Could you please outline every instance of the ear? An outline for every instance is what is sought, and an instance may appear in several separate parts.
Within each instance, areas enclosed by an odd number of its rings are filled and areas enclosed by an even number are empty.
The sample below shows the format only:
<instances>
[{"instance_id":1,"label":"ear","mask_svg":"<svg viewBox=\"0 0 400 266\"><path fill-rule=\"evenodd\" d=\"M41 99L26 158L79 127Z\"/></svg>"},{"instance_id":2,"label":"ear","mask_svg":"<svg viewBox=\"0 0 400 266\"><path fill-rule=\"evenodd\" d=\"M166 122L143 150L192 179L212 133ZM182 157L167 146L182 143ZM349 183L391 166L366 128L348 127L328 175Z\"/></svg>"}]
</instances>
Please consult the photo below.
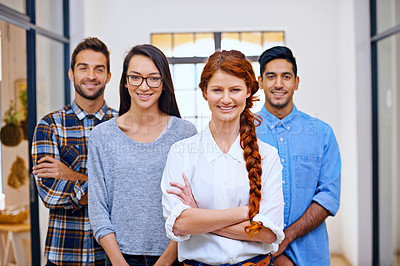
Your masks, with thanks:
<instances>
[{"instance_id":1,"label":"ear","mask_svg":"<svg viewBox=\"0 0 400 266\"><path fill-rule=\"evenodd\" d=\"M108 73L107 76L107 80L106 78L105 84L108 84L111 78L111 73Z\"/></svg>"},{"instance_id":2,"label":"ear","mask_svg":"<svg viewBox=\"0 0 400 266\"><path fill-rule=\"evenodd\" d=\"M298 90L299 83L300 79L299 81L299 76L297 76L295 80L295 84L296 82L295 86L295 90Z\"/></svg>"},{"instance_id":3,"label":"ear","mask_svg":"<svg viewBox=\"0 0 400 266\"><path fill-rule=\"evenodd\" d=\"M263 81L261 76L258 76L259 89L262 90L263 90Z\"/></svg>"},{"instance_id":4,"label":"ear","mask_svg":"<svg viewBox=\"0 0 400 266\"><path fill-rule=\"evenodd\" d=\"M203 94L203 98L207 101L207 90L204 90L202 94Z\"/></svg>"},{"instance_id":5,"label":"ear","mask_svg":"<svg viewBox=\"0 0 400 266\"><path fill-rule=\"evenodd\" d=\"M71 82L75 81L74 80L74 74L72 69L70 68L68 72L68 75Z\"/></svg>"},{"instance_id":6,"label":"ear","mask_svg":"<svg viewBox=\"0 0 400 266\"><path fill-rule=\"evenodd\" d=\"M251 95L251 90L248 88L247 90L246 99L250 97Z\"/></svg>"}]
</instances>

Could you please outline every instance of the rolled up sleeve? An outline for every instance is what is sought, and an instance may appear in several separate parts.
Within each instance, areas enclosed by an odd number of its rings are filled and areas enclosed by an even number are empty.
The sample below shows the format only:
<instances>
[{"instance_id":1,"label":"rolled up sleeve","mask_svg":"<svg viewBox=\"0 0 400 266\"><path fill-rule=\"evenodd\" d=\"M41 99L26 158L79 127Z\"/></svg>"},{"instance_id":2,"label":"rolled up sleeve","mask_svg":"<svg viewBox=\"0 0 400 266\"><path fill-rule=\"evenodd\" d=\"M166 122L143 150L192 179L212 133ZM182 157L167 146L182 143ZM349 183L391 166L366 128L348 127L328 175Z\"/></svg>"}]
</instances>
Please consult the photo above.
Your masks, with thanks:
<instances>
[{"instance_id":1,"label":"rolled up sleeve","mask_svg":"<svg viewBox=\"0 0 400 266\"><path fill-rule=\"evenodd\" d=\"M102 165L103 155L101 145L97 141L95 129L91 133L89 140L88 167L88 179L89 187L88 202L89 218L95 239L99 242L99 239L110 233L114 233L115 231L111 222L110 214L109 197L106 186L105 180L105 176Z\"/></svg>"},{"instance_id":2,"label":"rolled up sleeve","mask_svg":"<svg viewBox=\"0 0 400 266\"><path fill-rule=\"evenodd\" d=\"M340 198L341 169L341 161L339 149L336 139L333 132L329 126L325 135L325 140L324 151L321 163L320 177L318 183L315 195L314 194L313 200L329 211L332 216L336 215L339 208Z\"/></svg>"},{"instance_id":3,"label":"rolled up sleeve","mask_svg":"<svg viewBox=\"0 0 400 266\"><path fill-rule=\"evenodd\" d=\"M185 172L183 167L184 163L183 155L177 152L181 150L179 147L179 143L175 143L171 148L169 152L166 164L161 182L162 198L162 202L163 214L166 221L165 223L166 235L168 238L177 242L181 242L190 239L190 235L176 236L173 232L174 225L176 220L180 215L184 211L191 207L183 204L177 196L170 194L165 191L168 189L177 189L170 185L170 182L178 182L184 184L184 181L181 175Z\"/></svg>"},{"instance_id":4,"label":"rolled up sleeve","mask_svg":"<svg viewBox=\"0 0 400 266\"><path fill-rule=\"evenodd\" d=\"M79 203L82 196L87 193L87 181L71 181L55 178L41 178L35 175L35 179L37 184L38 193L44 204L48 208L52 209L56 208L73 209L77 209L83 207ZM32 157L33 165L37 165L37 162L43 157L50 156L63 162L58 147L58 143L54 128L50 122L44 119L42 119L35 129L32 147Z\"/></svg>"},{"instance_id":5,"label":"rolled up sleeve","mask_svg":"<svg viewBox=\"0 0 400 266\"><path fill-rule=\"evenodd\" d=\"M262 199L260 203L260 212L252 219L255 221L259 221L263 223L263 226L271 230L276 236L276 241L272 244L280 244L284 238L283 227L284 220L283 216L284 210L284 205L282 187L282 166L276 149L274 147L273 151L268 155L274 158L267 164L263 162L262 165L263 169L262 180Z\"/></svg>"}]
</instances>

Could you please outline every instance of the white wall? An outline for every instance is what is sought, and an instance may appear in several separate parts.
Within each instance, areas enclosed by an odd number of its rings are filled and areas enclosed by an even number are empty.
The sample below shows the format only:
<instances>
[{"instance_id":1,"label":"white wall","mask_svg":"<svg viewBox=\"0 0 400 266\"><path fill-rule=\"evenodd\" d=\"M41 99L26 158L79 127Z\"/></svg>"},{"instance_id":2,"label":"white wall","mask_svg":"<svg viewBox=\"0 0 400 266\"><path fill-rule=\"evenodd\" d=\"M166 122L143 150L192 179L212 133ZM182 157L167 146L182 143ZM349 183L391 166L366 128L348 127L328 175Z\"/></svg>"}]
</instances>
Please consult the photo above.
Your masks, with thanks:
<instances>
[{"instance_id":1,"label":"white wall","mask_svg":"<svg viewBox=\"0 0 400 266\"><path fill-rule=\"evenodd\" d=\"M331 252L344 254L352 264L358 265L360 254L359 246L368 252L371 241L368 232L361 237L360 230L371 230L363 219L371 217L368 209L370 185L370 171L366 163L370 163L370 133L370 119L368 111L370 106L370 92L368 71L369 53L366 49L365 34L368 30L369 21L368 0L283 0L279 1L265 0L204 0L200 1L162 0L144 1L120 0L116 1L96 0L88 0L83 3L78 0L71 0L71 34L71 42L76 44L85 36L97 36L105 42L111 51L111 66L112 78L106 90L106 101L113 107L118 108L119 102L118 85L125 53L134 45L150 42L150 33L157 32L236 31L285 30L286 43L292 50L298 61L300 87L295 96L295 102L298 108L327 122L333 127L341 149L343 166L341 207L336 217L327 219ZM362 191L358 190L360 184Z\"/></svg>"}]
</instances>

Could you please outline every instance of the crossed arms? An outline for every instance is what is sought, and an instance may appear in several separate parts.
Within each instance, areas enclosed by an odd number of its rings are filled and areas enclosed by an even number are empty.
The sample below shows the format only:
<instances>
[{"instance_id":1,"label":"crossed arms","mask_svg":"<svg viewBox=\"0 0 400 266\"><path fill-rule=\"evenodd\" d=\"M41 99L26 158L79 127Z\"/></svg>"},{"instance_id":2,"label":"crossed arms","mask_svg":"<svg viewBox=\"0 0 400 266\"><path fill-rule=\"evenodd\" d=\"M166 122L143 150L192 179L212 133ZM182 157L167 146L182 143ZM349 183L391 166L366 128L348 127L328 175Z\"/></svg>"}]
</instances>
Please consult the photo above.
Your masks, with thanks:
<instances>
[{"instance_id":1,"label":"crossed arms","mask_svg":"<svg viewBox=\"0 0 400 266\"><path fill-rule=\"evenodd\" d=\"M72 169L62 162L61 159L58 142L52 125L42 119L35 130L32 149L33 169L33 173L36 179L39 195L47 208L62 208L69 209L78 208L82 205L87 205L87 176Z\"/></svg>"},{"instance_id":2,"label":"crossed arms","mask_svg":"<svg viewBox=\"0 0 400 266\"><path fill-rule=\"evenodd\" d=\"M263 226L262 230L251 239L245 231L244 227L250 224L248 216L249 206L243 206L234 208L219 210L215 210L201 209L197 207L197 204L192 194L190 184L185 174L183 174L182 177L184 181L185 185L175 182L170 183L171 186L178 189L166 189L167 193L175 195L180 199L183 204L191 207L190 209L184 210L176 220L173 228L173 232L176 236L202 234L205 233L212 233L221 236L237 240L252 241L262 242L268 244L274 243L277 239L277 235L270 229Z\"/></svg>"}]
</instances>

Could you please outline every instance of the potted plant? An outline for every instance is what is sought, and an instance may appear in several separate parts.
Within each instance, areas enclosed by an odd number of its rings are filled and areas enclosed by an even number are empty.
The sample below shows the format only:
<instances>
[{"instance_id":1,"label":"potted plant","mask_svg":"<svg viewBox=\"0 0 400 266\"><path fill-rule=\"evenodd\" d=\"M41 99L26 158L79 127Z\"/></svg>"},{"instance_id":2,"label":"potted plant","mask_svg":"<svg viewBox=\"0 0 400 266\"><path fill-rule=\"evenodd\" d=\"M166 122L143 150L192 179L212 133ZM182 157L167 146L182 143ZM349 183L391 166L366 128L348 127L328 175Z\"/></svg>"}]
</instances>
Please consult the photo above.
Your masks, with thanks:
<instances>
[{"instance_id":1,"label":"potted plant","mask_svg":"<svg viewBox=\"0 0 400 266\"><path fill-rule=\"evenodd\" d=\"M19 118L19 114L16 110L15 103L11 100L9 109L5 112L3 120L6 124L6 125L1 128L0 133L0 139L3 144L7 146L14 146L18 145L21 141L23 137L23 132L20 125Z\"/></svg>"}]
</instances>

